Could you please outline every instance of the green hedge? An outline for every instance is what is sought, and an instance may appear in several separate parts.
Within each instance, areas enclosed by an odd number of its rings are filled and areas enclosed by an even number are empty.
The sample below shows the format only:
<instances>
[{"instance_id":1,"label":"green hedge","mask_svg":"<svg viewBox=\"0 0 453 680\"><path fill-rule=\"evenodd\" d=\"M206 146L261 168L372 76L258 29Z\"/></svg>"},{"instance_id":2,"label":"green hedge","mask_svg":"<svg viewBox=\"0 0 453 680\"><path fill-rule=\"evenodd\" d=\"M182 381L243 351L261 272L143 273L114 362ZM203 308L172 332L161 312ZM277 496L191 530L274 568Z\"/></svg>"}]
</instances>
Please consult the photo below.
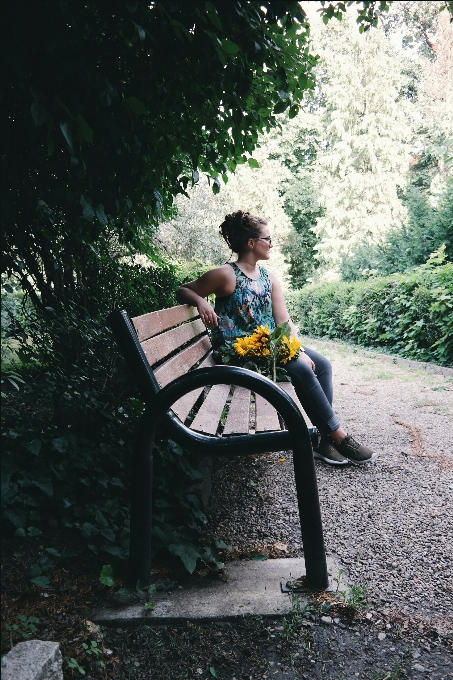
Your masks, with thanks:
<instances>
[{"instance_id":1,"label":"green hedge","mask_svg":"<svg viewBox=\"0 0 453 680\"><path fill-rule=\"evenodd\" d=\"M314 337L336 338L351 341L367 347L378 347L401 356L448 366L453 365L453 263L439 264L439 259L433 259L427 263L408 272L356 282L333 282L309 285L298 291L288 294L287 301L292 318L299 326L302 334Z\"/></svg>"}]
</instances>

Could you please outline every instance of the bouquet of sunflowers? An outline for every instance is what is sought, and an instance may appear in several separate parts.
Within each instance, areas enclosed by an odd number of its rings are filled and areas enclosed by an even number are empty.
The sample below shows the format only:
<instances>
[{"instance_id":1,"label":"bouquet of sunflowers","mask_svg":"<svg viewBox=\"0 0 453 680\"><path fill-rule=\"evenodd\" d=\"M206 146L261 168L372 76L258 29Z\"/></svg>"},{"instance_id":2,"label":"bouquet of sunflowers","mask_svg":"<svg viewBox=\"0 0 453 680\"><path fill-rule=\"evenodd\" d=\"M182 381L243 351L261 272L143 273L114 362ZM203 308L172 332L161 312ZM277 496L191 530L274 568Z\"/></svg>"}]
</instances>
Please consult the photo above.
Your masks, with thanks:
<instances>
[{"instance_id":1,"label":"bouquet of sunflowers","mask_svg":"<svg viewBox=\"0 0 453 680\"><path fill-rule=\"evenodd\" d=\"M222 363L238 365L253 370L270 378L275 382L280 381L291 381L284 367L288 362L297 359L299 355L301 344L296 337L290 335L290 325L285 322L276 326L274 330L270 332L268 326L258 326L253 334L239 338L220 347L218 351L222 358Z\"/></svg>"}]
</instances>

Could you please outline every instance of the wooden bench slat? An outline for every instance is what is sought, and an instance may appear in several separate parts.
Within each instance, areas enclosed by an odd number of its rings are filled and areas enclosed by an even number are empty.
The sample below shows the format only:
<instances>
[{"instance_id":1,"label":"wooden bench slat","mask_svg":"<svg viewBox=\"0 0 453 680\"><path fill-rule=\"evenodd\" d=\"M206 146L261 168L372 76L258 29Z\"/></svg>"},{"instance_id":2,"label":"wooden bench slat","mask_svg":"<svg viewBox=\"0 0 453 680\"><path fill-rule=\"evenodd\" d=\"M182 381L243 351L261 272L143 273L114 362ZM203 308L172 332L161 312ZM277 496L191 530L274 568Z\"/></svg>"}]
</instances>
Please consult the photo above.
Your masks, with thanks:
<instances>
[{"instance_id":1,"label":"wooden bench slat","mask_svg":"<svg viewBox=\"0 0 453 680\"><path fill-rule=\"evenodd\" d=\"M182 397L173 405L172 409L182 422L184 422L204 388L200 387L186 394ZM216 366L211 354L210 353L198 368L202 368Z\"/></svg>"},{"instance_id":2,"label":"wooden bench slat","mask_svg":"<svg viewBox=\"0 0 453 680\"><path fill-rule=\"evenodd\" d=\"M153 312L133 318L132 322L137 333L139 341L142 342L168 329L198 316L198 310L194 307L187 305L181 305L179 306L165 309Z\"/></svg>"},{"instance_id":3,"label":"wooden bench slat","mask_svg":"<svg viewBox=\"0 0 453 680\"><path fill-rule=\"evenodd\" d=\"M211 348L210 340L208 336L203 336L202 338L157 368L154 372L157 382L163 387L173 380L189 371Z\"/></svg>"},{"instance_id":4,"label":"wooden bench slat","mask_svg":"<svg viewBox=\"0 0 453 680\"><path fill-rule=\"evenodd\" d=\"M189 341L195 338L205 332L205 326L201 319L196 320L169 330L156 337L150 338L142 343L142 347L149 362L152 365L163 359Z\"/></svg>"},{"instance_id":5,"label":"wooden bench slat","mask_svg":"<svg viewBox=\"0 0 453 680\"><path fill-rule=\"evenodd\" d=\"M212 386L205 400L201 406L195 418L190 427L193 430L207 434L215 435L217 431L220 419L230 391L230 385L217 384Z\"/></svg>"},{"instance_id":6,"label":"wooden bench slat","mask_svg":"<svg viewBox=\"0 0 453 680\"><path fill-rule=\"evenodd\" d=\"M223 435L241 434L248 433L250 428L250 390L239 386L235 386L225 426L223 431Z\"/></svg>"},{"instance_id":7,"label":"wooden bench slat","mask_svg":"<svg viewBox=\"0 0 453 680\"><path fill-rule=\"evenodd\" d=\"M314 427L304 410L298 398L293 384L289 382L279 382L278 385L281 388L291 397L298 407L302 414L306 423L308 428Z\"/></svg>"},{"instance_id":8,"label":"wooden bench slat","mask_svg":"<svg viewBox=\"0 0 453 680\"><path fill-rule=\"evenodd\" d=\"M255 394L256 420L255 432L261 432L277 430L281 430L280 424L277 411L274 408L270 403L258 394Z\"/></svg>"}]
</instances>

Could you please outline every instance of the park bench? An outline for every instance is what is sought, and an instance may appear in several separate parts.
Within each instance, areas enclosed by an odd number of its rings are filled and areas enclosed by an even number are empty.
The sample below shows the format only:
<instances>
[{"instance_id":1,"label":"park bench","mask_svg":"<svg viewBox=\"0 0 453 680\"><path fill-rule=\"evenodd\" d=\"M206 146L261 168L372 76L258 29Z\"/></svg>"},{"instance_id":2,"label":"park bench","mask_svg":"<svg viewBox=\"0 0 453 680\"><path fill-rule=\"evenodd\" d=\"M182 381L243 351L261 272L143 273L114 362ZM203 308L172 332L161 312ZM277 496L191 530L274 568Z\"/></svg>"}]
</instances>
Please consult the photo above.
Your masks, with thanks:
<instances>
[{"instance_id":1,"label":"park bench","mask_svg":"<svg viewBox=\"0 0 453 680\"><path fill-rule=\"evenodd\" d=\"M321 591L329 586L311 438L303 412L291 383L276 383L252 371L237 367L215 365L209 335L195 308L183 304L130 319L124 310L113 310L108 320L123 356L134 374L145 402L145 410L138 428L134 450L131 503L130 579L132 585L149 583L151 557L152 481L153 444L157 427L184 449L208 456L240 456L292 449L306 572L307 588Z\"/></svg>"}]
</instances>

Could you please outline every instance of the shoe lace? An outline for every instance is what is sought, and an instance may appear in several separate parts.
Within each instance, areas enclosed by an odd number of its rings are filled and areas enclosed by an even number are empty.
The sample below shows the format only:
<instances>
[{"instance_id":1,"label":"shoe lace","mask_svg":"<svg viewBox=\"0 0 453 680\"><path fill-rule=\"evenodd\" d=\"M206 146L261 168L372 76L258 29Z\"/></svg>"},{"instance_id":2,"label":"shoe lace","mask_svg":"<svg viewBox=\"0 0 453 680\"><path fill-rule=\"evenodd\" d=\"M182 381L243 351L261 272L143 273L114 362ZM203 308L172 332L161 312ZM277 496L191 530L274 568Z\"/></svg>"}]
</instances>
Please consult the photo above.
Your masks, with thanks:
<instances>
[{"instance_id":1,"label":"shoe lace","mask_svg":"<svg viewBox=\"0 0 453 680\"><path fill-rule=\"evenodd\" d=\"M358 451L360 447L360 444L350 436L348 436L344 442L348 448Z\"/></svg>"}]
</instances>

